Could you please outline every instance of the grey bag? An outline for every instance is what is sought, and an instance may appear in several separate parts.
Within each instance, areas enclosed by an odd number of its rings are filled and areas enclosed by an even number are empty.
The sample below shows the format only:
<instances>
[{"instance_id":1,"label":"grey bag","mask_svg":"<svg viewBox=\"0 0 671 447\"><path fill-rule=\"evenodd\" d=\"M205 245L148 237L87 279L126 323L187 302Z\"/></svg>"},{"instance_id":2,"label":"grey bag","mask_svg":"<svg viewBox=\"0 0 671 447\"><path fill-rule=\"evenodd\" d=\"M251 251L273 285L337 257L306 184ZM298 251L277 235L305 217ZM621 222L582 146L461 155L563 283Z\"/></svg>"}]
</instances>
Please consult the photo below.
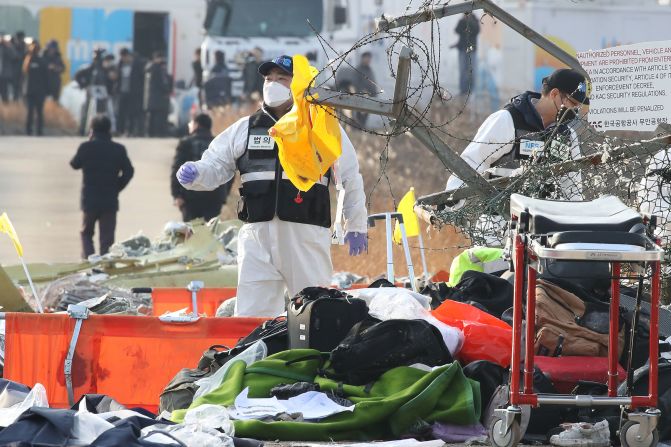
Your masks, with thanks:
<instances>
[{"instance_id":1,"label":"grey bag","mask_svg":"<svg viewBox=\"0 0 671 447\"><path fill-rule=\"evenodd\" d=\"M222 345L213 345L203 353L196 369L185 368L180 370L164 389L160 396L159 409L159 413L165 411L171 412L174 410L187 408L191 405L196 391L199 387L194 383L202 378L210 376L216 372L221 366L215 359L215 355L220 352L230 351L229 347Z\"/></svg>"},{"instance_id":2,"label":"grey bag","mask_svg":"<svg viewBox=\"0 0 671 447\"><path fill-rule=\"evenodd\" d=\"M210 371L195 369L183 368L177 374L165 388L160 396L159 409L159 413L166 411L171 412L178 409L185 409L189 407L193 401L195 393L198 387L195 383L197 380L212 375L215 371Z\"/></svg>"}]
</instances>

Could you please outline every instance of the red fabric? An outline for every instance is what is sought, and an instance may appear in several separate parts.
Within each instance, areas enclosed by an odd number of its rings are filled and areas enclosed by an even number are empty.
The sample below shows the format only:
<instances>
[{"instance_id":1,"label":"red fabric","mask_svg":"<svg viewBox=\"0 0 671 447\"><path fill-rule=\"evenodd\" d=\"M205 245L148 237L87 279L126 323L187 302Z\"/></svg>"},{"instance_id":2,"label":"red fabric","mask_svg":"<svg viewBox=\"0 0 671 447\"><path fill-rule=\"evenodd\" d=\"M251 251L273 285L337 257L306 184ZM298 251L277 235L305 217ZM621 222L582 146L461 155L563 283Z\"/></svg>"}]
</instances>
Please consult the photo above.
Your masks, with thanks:
<instances>
[{"instance_id":1,"label":"red fabric","mask_svg":"<svg viewBox=\"0 0 671 447\"><path fill-rule=\"evenodd\" d=\"M203 352L214 344L233 345L265 320L257 318L201 318L198 322L185 324L163 323L156 317L130 316L91 315L82 325L73 364L73 383L75 387L75 399L86 393L107 394L128 407L140 406L156 412L161 391L180 369L195 367ZM29 386L41 383L46 387L50 407L68 407L68 402L63 367L75 323L68 315L59 314L6 313L6 350L4 377Z\"/></svg>"},{"instance_id":2,"label":"red fabric","mask_svg":"<svg viewBox=\"0 0 671 447\"><path fill-rule=\"evenodd\" d=\"M605 384L608 380L608 357L592 357L570 356L554 357L536 356L534 363L544 374L548 376L559 393L570 394L579 381L588 381ZM626 380L626 371L618 364L618 384Z\"/></svg>"},{"instance_id":3,"label":"red fabric","mask_svg":"<svg viewBox=\"0 0 671 447\"><path fill-rule=\"evenodd\" d=\"M433 316L448 325L462 330L465 338L464 344L457 357L465 364L478 360L487 360L508 368L510 363L512 344L512 329L508 324L473 306L455 301L446 300L439 307L432 311Z\"/></svg>"}]
</instances>

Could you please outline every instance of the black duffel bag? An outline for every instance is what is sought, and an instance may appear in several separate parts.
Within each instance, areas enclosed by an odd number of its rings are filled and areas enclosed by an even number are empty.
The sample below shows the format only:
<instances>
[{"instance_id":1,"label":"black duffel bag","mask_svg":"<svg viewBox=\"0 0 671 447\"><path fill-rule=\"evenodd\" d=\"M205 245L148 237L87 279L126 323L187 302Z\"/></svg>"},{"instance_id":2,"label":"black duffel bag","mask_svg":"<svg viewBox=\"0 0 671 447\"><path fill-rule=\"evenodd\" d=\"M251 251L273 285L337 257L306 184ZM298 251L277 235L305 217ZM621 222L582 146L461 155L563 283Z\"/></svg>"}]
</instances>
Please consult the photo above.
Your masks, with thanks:
<instances>
[{"instance_id":1,"label":"black duffel bag","mask_svg":"<svg viewBox=\"0 0 671 447\"><path fill-rule=\"evenodd\" d=\"M340 344L330 353L330 372L326 374L337 380L342 380L346 383L356 385L368 384L390 369L399 366L407 366L417 363L433 366L437 366L451 363L453 359L439 330L425 320L406 320L401 319L378 322L367 328L365 322L357 324Z\"/></svg>"}]
</instances>

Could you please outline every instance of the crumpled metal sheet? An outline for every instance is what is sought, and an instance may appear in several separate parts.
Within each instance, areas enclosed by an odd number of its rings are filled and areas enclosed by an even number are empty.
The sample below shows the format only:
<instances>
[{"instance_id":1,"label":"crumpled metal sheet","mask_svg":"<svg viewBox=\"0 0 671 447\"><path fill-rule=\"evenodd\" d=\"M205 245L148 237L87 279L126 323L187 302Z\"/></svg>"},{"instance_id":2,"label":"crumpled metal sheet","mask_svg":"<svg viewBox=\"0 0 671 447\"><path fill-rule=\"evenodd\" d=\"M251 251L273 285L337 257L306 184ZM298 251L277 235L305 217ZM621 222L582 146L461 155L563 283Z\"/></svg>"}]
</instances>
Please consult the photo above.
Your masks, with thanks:
<instances>
[{"instance_id":1,"label":"crumpled metal sheet","mask_svg":"<svg viewBox=\"0 0 671 447\"><path fill-rule=\"evenodd\" d=\"M237 285L237 235L242 222L235 220L222 221L216 217L207 223L197 220L185 224L181 222L169 222L160 237L152 242L146 236L138 235L116 244L108 255L91 258L89 262L48 264L44 263L30 263L28 268L39 294L44 296L43 300L45 307L53 308L59 304L63 290L72 288L73 283L91 276L91 272L107 275L99 282L111 288L154 287L183 287L192 280L204 280L209 287L231 287ZM5 306L5 310L20 311L30 311L30 306L34 301L21 265L0 268L0 298L0 305ZM81 298L81 293L87 298L95 297L83 292L70 298L73 302Z\"/></svg>"},{"instance_id":2,"label":"crumpled metal sheet","mask_svg":"<svg viewBox=\"0 0 671 447\"><path fill-rule=\"evenodd\" d=\"M144 314L151 309L151 298L150 294L135 294L127 290L116 288L111 288L85 279L64 287L59 294L59 299L54 309L56 311L66 311L70 304L80 304L88 307L91 312L99 314L118 314L135 315Z\"/></svg>"}]
</instances>

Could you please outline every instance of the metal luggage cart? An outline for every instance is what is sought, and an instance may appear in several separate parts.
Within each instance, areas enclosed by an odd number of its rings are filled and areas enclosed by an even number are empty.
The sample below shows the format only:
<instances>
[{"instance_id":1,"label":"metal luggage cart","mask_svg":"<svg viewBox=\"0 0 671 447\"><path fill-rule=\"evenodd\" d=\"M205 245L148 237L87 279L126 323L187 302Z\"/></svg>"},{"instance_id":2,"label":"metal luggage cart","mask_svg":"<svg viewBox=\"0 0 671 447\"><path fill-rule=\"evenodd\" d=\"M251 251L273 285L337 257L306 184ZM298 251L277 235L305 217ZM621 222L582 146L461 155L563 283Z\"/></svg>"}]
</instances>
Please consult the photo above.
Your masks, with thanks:
<instances>
[{"instance_id":1,"label":"metal luggage cart","mask_svg":"<svg viewBox=\"0 0 671 447\"><path fill-rule=\"evenodd\" d=\"M511 447L517 444L524 434L521 429L521 406L557 405L592 406L620 406L624 409L619 432L622 446L651 447L658 443L657 424L660 414L657 408L658 390L658 338L650 335L649 351L650 355L649 396L618 396L618 344L621 270L624 263L641 279L650 271L650 334L658 334L660 289L660 265L665 252L643 231L632 232L632 228L646 230L644 219L614 196L606 196L592 201L572 202L533 199L513 193L510 202L510 254L515 272L513 332L509 403L507 408L497 409L489 429L491 444L498 447ZM536 394L533 390L536 289L537 274L545 271L550 263L563 261L606 262L610 265L611 290L609 337L607 396ZM525 346L522 345L523 317L523 291L526 281L527 293Z\"/></svg>"}]
</instances>

